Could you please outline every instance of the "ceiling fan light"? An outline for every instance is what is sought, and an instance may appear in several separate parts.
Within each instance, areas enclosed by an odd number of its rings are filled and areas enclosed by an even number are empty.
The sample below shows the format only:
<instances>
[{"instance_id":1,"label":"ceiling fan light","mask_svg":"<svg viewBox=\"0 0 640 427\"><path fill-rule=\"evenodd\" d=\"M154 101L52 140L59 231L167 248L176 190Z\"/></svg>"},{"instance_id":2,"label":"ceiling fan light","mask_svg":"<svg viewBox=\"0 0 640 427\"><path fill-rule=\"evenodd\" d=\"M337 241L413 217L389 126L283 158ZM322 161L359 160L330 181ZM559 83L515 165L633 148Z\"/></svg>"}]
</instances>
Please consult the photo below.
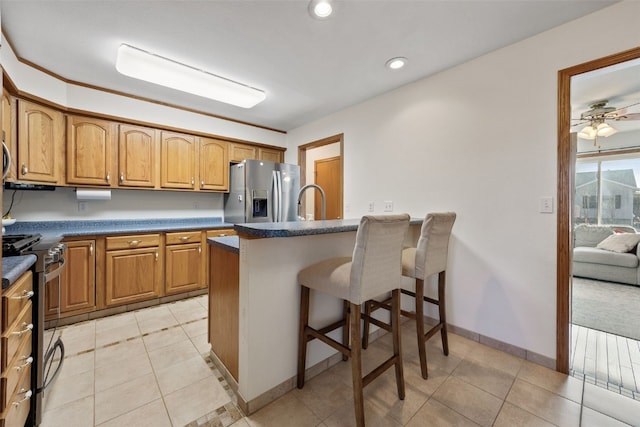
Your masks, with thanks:
<instances>
[{"instance_id":1,"label":"ceiling fan light","mask_svg":"<svg viewBox=\"0 0 640 427\"><path fill-rule=\"evenodd\" d=\"M596 135L596 131L593 126L589 125L588 125L578 132L578 137L582 138L583 139L591 140L595 139Z\"/></svg>"},{"instance_id":2,"label":"ceiling fan light","mask_svg":"<svg viewBox=\"0 0 640 427\"><path fill-rule=\"evenodd\" d=\"M124 75L181 91L244 108L250 108L265 100L266 96L264 91L195 68L170 59L165 58L128 45L123 43L118 49L116 63L116 70Z\"/></svg>"},{"instance_id":3,"label":"ceiling fan light","mask_svg":"<svg viewBox=\"0 0 640 427\"><path fill-rule=\"evenodd\" d=\"M333 12L333 8L330 0L311 0L309 4L308 9L312 17L319 19L325 19L329 17Z\"/></svg>"},{"instance_id":4,"label":"ceiling fan light","mask_svg":"<svg viewBox=\"0 0 640 427\"><path fill-rule=\"evenodd\" d=\"M616 134L618 130L612 127L608 124L603 122L597 126L597 135L603 137L607 137Z\"/></svg>"}]
</instances>

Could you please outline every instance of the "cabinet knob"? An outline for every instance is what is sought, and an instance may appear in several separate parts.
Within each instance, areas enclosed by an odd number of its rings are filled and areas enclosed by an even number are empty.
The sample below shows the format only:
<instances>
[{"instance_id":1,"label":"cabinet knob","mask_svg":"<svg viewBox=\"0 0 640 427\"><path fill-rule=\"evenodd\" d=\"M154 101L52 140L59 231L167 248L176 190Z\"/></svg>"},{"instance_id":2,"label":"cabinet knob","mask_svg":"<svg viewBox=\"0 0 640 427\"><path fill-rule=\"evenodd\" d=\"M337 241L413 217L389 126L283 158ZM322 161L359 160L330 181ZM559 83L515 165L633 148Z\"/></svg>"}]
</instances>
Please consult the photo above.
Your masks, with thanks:
<instances>
[{"instance_id":1,"label":"cabinet knob","mask_svg":"<svg viewBox=\"0 0 640 427\"><path fill-rule=\"evenodd\" d=\"M109 185L110 181L110 174L108 171L106 174L106 181Z\"/></svg>"},{"instance_id":2,"label":"cabinet knob","mask_svg":"<svg viewBox=\"0 0 640 427\"><path fill-rule=\"evenodd\" d=\"M191 183L192 187L195 186L195 179L193 176L191 179Z\"/></svg>"},{"instance_id":3,"label":"cabinet knob","mask_svg":"<svg viewBox=\"0 0 640 427\"><path fill-rule=\"evenodd\" d=\"M90 243L89 250L90 255L93 255L93 243Z\"/></svg>"},{"instance_id":4,"label":"cabinet knob","mask_svg":"<svg viewBox=\"0 0 640 427\"><path fill-rule=\"evenodd\" d=\"M19 300L24 299L29 299L34 296L34 291L30 291L24 290L22 294L21 295L13 296L10 298L13 299Z\"/></svg>"},{"instance_id":5,"label":"cabinet knob","mask_svg":"<svg viewBox=\"0 0 640 427\"><path fill-rule=\"evenodd\" d=\"M204 180L201 180L200 183L200 188L204 188Z\"/></svg>"},{"instance_id":6,"label":"cabinet knob","mask_svg":"<svg viewBox=\"0 0 640 427\"><path fill-rule=\"evenodd\" d=\"M121 171L119 178L120 183L122 184L124 181L124 175Z\"/></svg>"},{"instance_id":7,"label":"cabinet knob","mask_svg":"<svg viewBox=\"0 0 640 427\"><path fill-rule=\"evenodd\" d=\"M26 175L28 172L28 167L24 164L22 164L21 167L21 171L22 175Z\"/></svg>"},{"instance_id":8,"label":"cabinet knob","mask_svg":"<svg viewBox=\"0 0 640 427\"><path fill-rule=\"evenodd\" d=\"M155 256L155 260L157 263L159 256L158 252L156 249Z\"/></svg>"},{"instance_id":9,"label":"cabinet knob","mask_svg":"<svg viewBox=\"0 0 640 427\"><path fill-rule=\"evenodd\" d=\"M200 247L198 247L198 253L201 254L202 252L202 248Z\"/></svg>"}]
</instances>

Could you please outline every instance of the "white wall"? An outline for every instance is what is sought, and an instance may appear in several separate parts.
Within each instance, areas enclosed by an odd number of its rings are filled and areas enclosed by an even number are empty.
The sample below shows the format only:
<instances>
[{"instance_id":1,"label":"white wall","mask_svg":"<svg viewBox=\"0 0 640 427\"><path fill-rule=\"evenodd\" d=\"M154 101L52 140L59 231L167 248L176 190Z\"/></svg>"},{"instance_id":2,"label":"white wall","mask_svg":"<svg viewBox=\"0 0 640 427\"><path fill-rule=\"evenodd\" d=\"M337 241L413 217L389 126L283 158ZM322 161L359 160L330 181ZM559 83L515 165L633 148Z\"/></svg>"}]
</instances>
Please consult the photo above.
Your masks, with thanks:
<instances>
[{"instance_id":1,"label":"white wall","mask_svg":"<svg viewBox=\"0 0 640 427\"><path fill-rule=\"evenodd\" d=\"M448 321L453 324L555 359L556 295L556 214L538 213L539 197L556 195L557 173L557 74L558 70L640 45L640 2L626 1L428 78L424 79L289 132L287 160L295 152L297 146L338 133L344 133L344 182L346 217L357 217L365 214L367 200L376 200L376 211L381 212L383 200L394 200L395 211L422 217L428 211L454 210L458 215L450 248ZM601 28L608 22L606 37L594 37L593 28Z\"/></svg>"},{"instance_id":2,"label":"white wall","mask_svg":"<svg viewBox=\"0 0 640 427\"><path fill-rule=\"evenodd\" d=\"M0 59L2 66L20 91L48 100L61 106L156 124L260 143L284 147L286 142L284 134L138 100L73 85L69 85L18 61L8 43L3 43L0 52ZM21 220L92 219L124 218L223 217L223 195L218 193L190 193L169 191L113 190L112 200L101 202L87 202L87 211L79 213L74 191L69 188L60 188L52 193L19 191L16 197L21 202L15 204L12 210L13 216ZM3 214L7 211L13 191L4 191L3 196Z\"/></svg>"}]
</instances>

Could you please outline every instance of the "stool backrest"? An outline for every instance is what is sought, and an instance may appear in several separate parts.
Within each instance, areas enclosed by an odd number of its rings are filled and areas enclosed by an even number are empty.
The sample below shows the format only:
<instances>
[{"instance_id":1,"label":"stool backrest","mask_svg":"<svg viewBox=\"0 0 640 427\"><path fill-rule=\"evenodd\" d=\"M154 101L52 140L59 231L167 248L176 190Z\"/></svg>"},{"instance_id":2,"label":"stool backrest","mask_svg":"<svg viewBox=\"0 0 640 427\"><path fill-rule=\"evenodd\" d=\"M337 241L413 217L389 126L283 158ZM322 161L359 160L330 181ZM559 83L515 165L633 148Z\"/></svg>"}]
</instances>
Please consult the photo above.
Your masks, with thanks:
<instances>
[{"instance_id":1,"label":"stool backrest","mask_svg":"<svg viewBox=\"0 0 640 427\"><path fill-rule=\"evenodd\" d=\"M421 230L421 234L417 244L415 263L415 273L417 278L425 279L429 276L446 270L448 254L448 247L452 228L456 219L456 213L452 212L444 213L428 213L422 226Z\"/></svg>"},{"instance_id":2,"label":"stool backrest","mask_svg":"<svg viewBox=\"0 0 640 427\"><path fill-rule=\"evenodd\" d=\"M402 269L402 247L408 230L410 217L407 213L398 215L368 216L362 217L357 233L353 255L350 276L350 301L356 304L361 304L368 300L400 287Z\"/></svg>"}]
</instances>

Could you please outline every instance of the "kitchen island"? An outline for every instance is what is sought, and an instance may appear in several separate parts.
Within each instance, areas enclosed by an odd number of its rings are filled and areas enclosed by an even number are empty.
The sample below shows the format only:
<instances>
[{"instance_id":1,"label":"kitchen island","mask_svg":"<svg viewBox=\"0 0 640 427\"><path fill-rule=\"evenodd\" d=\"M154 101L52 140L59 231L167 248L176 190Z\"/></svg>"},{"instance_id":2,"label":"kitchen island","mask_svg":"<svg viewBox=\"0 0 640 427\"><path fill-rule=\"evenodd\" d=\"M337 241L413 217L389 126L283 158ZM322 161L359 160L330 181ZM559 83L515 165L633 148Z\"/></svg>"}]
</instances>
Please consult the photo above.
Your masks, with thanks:
<instances>
[{"instance_id":1,"label":"kitchen island","mask_svg":"<svg viewBox=\"0 0 640 427\"><path fill-rule=\"evenodd\" d=\"M306 266L331 257L352 255L359 219L299 222L237 224L233 227L239 236L207 239L211 249L209 284L210 298L209 319L213 358L237 393L239 406L248 414L252 413L295 387L297 363L297 344L300 289L297 279L298 272ZM312 324L329 324L342 316L342 302L327 295L313 294L310 319ZM315 375L341 360L341 354L320 342L309 342L307 363L309 375ZM416 244L422 219L412 219L406 242L407 246ZM212 330L225 329L228 338L219 341ZM229 257L225 263L220 261L224 251ZM335 330L335 338L340 339L341 330Z\"/></svg>"}]
</instances>

